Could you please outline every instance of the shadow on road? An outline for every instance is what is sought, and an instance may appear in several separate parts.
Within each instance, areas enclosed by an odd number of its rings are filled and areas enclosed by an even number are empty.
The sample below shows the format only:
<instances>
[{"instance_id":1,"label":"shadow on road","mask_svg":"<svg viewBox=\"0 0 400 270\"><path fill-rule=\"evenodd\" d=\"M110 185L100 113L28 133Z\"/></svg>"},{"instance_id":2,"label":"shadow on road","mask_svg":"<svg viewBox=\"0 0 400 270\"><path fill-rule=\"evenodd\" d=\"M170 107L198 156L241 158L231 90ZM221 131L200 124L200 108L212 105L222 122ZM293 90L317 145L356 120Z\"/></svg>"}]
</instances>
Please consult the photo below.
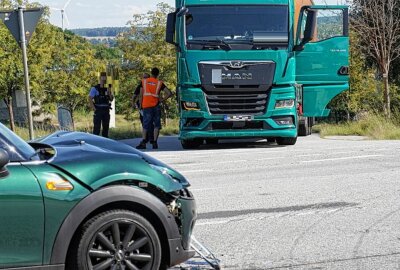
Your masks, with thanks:
<instances>
[{"instance_id":1,"label":"shadow on road","mask_svg":"<svg viewBox=\"0 0 400 270\"><path fill-rule=\"evenodd\" d=\"M252 148L276 148L287 147L278 145L274 142L267 142L267 140L251 139L242 139L222 140L217 144L204 144L197 149L187 150L183 149L179 140L177 136L167 136L163 137L160 137L158 141L159 146L159 150L152 150L151 144L147 144L147 150L141 150L145 152L154 151L172 152L177 151L197 151L208 150L229 149ZM122 140L121 142L125 143L133 147L137 146L140 143L141 139L137 138L136 139Z\"/></svg>"}]
</instances>

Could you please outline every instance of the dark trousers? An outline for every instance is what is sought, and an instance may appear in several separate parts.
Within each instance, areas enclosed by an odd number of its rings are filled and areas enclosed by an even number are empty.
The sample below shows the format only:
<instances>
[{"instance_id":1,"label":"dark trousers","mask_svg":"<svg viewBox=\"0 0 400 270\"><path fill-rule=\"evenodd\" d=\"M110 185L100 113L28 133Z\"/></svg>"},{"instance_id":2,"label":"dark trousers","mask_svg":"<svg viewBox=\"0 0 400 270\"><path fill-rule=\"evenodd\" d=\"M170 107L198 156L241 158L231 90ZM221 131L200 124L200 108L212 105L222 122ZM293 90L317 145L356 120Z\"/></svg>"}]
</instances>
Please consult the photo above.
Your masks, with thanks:
<instances>
[{"instance_id":1,"label":"dark trousers","mask_svg":"<svg viewBox=\"0 0 400 270\"><path fill-rule=\"evenodd\" d=\"M147 137L146 135L147 140L151 142L154 141L154 124L152 123L150 127L147 131ZM140 115L140 121L143 127L143 117L141 113Z\"/></svg>"},{"instance_id":2,"label":"dark trousers","mask_svg":"<svg viewBox=\"0 0 400 270\"><path fill-rule=\"evenodd\" d=\"M94 125L93 130L93 134L98 135L100 134L100 130L102 126L102 136L108 138L109 129L110 117L109 109L108 107L106 108L96 108L94 115L93 122Z\"/></svg>"}]
</instances>

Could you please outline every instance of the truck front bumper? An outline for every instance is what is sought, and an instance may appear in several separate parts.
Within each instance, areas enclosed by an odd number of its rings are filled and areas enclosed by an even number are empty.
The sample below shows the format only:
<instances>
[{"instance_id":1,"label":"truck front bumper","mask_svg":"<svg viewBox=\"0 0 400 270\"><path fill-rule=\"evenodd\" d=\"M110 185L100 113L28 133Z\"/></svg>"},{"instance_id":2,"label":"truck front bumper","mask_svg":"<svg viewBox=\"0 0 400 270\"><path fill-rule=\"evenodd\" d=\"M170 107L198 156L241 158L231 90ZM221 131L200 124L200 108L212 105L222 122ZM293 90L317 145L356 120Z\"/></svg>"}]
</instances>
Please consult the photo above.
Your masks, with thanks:
<instances>
[{"instance_id":1,"label":"truck front bumper","mask_svg":"<svg viewBox=\"0 0 400 270\"><path fill-rule=\"evenodd\" d=\"M258 128L230 128L224 129L224 125L233 126L238 124L237 122L228 122L221 120L209 120L203 119L201 125L195 128L181 128L179 136L180 140L190 140L198 138L223 138L227 139L242 138L260 138L283 137L297 137L297 125L295 125L297 120L295 116L289 116L287 117L292 117L293 124L281 126L277 124L273 118L261 119L255 119L249 122L251 126L252 124L257 123ZM246 122L241 122L239 125L247 126Z\"/></svg>"}]
</instances>

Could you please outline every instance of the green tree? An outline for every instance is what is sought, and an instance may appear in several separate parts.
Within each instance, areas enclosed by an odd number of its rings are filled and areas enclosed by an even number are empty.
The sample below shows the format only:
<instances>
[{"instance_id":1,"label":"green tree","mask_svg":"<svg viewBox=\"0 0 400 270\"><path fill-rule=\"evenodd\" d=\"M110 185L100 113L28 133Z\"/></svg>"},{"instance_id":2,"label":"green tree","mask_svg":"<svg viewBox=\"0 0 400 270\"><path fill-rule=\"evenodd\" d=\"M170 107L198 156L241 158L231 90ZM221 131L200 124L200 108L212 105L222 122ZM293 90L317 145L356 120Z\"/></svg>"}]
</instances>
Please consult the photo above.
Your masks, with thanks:
<instances>
[{"instance_id":1,"label":"green tree","mask_svg":"<svg viewBox=\"0 0 400 270\"><path fill-rule=\"evenodd\" d=\"M355 116L366 111L375 111L383 106L380 92L381 85L375 78L376 71L369 66L366 57L360 49L358 45L360 41L356 33L351 32L350 37L350 89L336 97L330 104L333 113L337 115L336 120L341 120L345 114L347 120L350 120L351 116Z\"/></svg>"},{"instance_id":2,"label":"green tree","mask_svg":"<svg viewBox=\"0 0 400 270\"><path fill-rule=\"evenodd\" d=\"M10 125L12 130L15 130L13 106L13 102L12 98L13 94L16 90L22 89L23 85L23 77L21 76L23 71L21 59L22 59L22 55L13 37L9 33L5 26L1 24L0 29L0 60L2 64L0 66L0 97L4 102L8 109L9 119Z\"/></svg>"},{"instance_id":3,"label":"green tree","mask_svg":"<svg viewBox=\"0 0 400 270\"><path fill-rule=\"evenodd\" d=\"M166 17L168 13L173 11L173 8L164 3L159 3L156 11L150 11L145 14L134 15L132 20L129 22L130 26L129 31L122 33L118 41L119 48L123 51L124 61L121 76L122 85L121 92L117 97L117 103L120 105L119 110L130 116L132 112L131 104L130 102L134 89L140 82L143 72L150 72L152 67L158 67L161 72L160 77L171 91L175 94L176 82L176 74L175 47L165 44L165 33ZM171 97L163 108L163 118L164 122L169 118L177 117L177 107L175 99Z\"/></svg>"},{"instance_id":4,"label":"green tree","mask_svg":"<svg viewBox=\"0 0 400 270\"><path fill-rule=\"evenodd\" d=\"M71 113L73 119L74 113L77 108L86 106L89 88L96 83L98 71L101 69L101 64L94 58L95 52L91 46L91 44L84 39L68 32L57 32L54 40L57 49L52 50L52 65L47 68L45 78L48 89L47 102L52 102L55 104L61 104L67 108Z\"/></svg>"},{"instance_id":5,"label":"green tree","mask_svg":"<svg viewBox=\"0 0 400 270\"><path fill-rule=\"evenodd\" d=\"M358 35L360 42L360 48L373 62L379 72L383 82L383 111L390 119L391 109L391 100L390 81L392 80L389 76L392 69L392 65L395 60L400 58L400 6L397 0L354 0L352 3L353 12L352 17L352 27Z\"/></svg>"}]
</instances>

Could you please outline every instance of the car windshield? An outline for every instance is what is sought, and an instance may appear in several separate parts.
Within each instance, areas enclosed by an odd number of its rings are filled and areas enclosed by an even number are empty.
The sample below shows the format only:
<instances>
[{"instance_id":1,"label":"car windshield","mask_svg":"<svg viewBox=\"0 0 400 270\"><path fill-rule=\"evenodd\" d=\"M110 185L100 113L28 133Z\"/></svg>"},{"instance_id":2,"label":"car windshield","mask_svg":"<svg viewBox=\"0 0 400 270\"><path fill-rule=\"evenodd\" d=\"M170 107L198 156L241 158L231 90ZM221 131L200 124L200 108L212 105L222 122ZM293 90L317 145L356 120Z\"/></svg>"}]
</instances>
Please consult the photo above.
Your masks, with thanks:
<instances>
[{"instance_id":1,"label":"car windshield","mask_svg":"<svg viewBox=\"0 0 400 270\"><path fill-rule=\"evenodd\" d=\"M35 154L35 150L27 143L2 124L0 122L0 139L10 144L9 147L14 148L16 149L5 149L13 152L17 151L27 159L34 156Z\"/></svg>"},{"instance_id":2,"label":"car windshield","mask_svg":"<svg viewBox=\"0 0 400 270\"><path fill-rule=\"evenodd\" d=\"M281 43L288 43L288 7L285 5L276 6L272 5L256 5L236 6L222 5L220 6L189 6L186 16L186 36L188 44L194 43L216 41L222 41L230 44L241 43L254 43L260 41L267 43L275 43L278 41Z\"/></svg>"}]
</instances>

